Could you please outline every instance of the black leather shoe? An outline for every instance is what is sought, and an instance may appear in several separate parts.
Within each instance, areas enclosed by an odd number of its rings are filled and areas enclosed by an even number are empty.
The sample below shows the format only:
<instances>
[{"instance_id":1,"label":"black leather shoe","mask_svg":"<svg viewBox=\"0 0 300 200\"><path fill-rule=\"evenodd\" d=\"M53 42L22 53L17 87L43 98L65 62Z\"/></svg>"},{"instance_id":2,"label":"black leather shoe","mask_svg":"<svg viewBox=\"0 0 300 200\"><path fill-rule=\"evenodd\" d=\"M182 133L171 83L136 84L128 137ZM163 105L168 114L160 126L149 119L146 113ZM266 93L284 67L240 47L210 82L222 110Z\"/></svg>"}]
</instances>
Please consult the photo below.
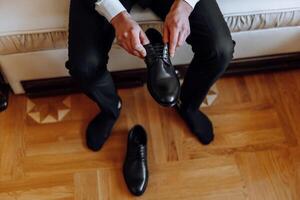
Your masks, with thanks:
<instances>
[{"instance_id":1,"label":"black leather shoe","mask_svg":"<svg viewBox=\"0 0 300 200\"><path fill-rule=\"evenodd\" d=\"M125 160L123 167L123 174L128 188L133 195L138 196L142 195L146 189L148 181L148 177L147 156L147 137L146 132L142 126L136 124L130 131L128 137L127 152Z\"/></svg>"},{"instance_id":2,"label":"black leather shoe","mask_svg":"<svg viewBox=\"0 0 300 200\"><path fill-rule=\"evenodd\" d=\"M147 86L150 93L153 98L160 104L164 106L171 107L175 105L179 96L180 90L180 83L170 59L168 47L168 44L164 44L161 34L157 30L150 28L145 32L151 43L144 46L148 55L145 58L145 62L147 66L148 75L147 76Z\"/></svg>"},{"instance_id":3,"label":"black leather shoe","mask_svg":"<svg viewBox=\"0 0 300 200\"><path fill-rule=\"evenodd\" d=\"M1 112L7 109L8 105L9 89L10 88L6 85L0 85L0 112Z\"/></svg>"}]
</instances>

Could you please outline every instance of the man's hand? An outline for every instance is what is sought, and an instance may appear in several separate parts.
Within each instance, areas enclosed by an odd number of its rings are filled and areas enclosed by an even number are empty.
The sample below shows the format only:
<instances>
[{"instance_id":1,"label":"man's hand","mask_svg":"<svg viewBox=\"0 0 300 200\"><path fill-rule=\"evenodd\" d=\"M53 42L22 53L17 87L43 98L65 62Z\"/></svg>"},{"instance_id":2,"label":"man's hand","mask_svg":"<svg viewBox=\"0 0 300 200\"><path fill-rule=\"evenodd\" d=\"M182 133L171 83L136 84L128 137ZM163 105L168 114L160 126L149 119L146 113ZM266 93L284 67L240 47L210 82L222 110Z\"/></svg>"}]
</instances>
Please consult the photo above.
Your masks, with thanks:
<instances>
[{"instance_id":1,"label":"man's hand","mask_svg":"<svg viewBox=\"0 0 300 200\"><path fill-rule=\"evenodd\" d=\"M126 11L120 13L111 20L111 23L115 29L116 35L117 40L119 45L125 49L128 52L133 55L138 57L143 58L146 56L146 51L143 45L149 44L149 40L144 32L140 27L131 17Z\"/></svg>"},{"instance_id":2,"label":"man's hand","mask_svg":"<svg viewBox=\"0 0 300 200\"><path fill-rule=\"evenodd\" d=\"M176 48L182 45L190 33L190 30L189 17L193 9L188 3L183 0L175 0L175 1L170 10L170 11L166 17L164 25L163 35L164 43L169 43L169 52L171 57L173 57L175 53Z\"/></svg>"}]
</instances>

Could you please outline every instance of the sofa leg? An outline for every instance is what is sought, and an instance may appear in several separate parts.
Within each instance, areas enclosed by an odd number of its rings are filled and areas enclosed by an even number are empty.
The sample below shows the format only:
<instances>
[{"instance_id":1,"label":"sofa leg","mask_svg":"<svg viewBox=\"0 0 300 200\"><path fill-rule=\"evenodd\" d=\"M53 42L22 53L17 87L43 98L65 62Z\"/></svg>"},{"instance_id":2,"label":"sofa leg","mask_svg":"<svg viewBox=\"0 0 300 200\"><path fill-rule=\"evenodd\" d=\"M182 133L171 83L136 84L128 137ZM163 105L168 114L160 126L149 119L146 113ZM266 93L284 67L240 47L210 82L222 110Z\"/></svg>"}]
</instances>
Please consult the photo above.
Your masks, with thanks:
<instances>
[{"instance_id":1,"label":"sofa leg","mask_svg":"<svg viewBox=\"0 0 300 200\"><path fill-rule=\"evenodd\" d=\"M7 109L8 105L9 93L9 85L5 83L4 79L1 73L0 74L0 112L1 112Z\"/></svg>"}]
</instances>

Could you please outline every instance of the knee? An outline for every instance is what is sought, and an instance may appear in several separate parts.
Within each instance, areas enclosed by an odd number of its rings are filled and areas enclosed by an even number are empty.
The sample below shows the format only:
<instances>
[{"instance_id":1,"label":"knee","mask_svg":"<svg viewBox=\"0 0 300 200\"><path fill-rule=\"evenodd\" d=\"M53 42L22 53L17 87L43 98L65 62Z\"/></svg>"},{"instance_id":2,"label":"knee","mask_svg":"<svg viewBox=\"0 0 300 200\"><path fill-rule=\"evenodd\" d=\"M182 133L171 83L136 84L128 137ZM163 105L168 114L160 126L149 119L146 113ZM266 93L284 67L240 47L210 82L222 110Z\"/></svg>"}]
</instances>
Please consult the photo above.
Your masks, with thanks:
<instances>
[{"instance_id":1,"label":"knee","mask_svg":"<svg viewBox=\"0 0 300 200\"><path fill-rule=\"evenodd\" d=\"M193 49L195 54L195 58L197 58L198 62L203 63L203 62L207 63L207 66L209 66L209 70L213 71L218 74L225 72L225 71L229 65L230 61L232 60L234 51L235 43L231 38L231 36L221 36L219 37L214 39L204 45L202 44L204 43L197 43L201 45L199 47L195 47L194 45Z\"/></svg>"},{"instance_id":2,"label":"knee","mask_svg":"<svg viewBox=\"0 0 300 200\"><path fill-rule=\"evenodd\" d=\"M91 53L84 55L78 56L74 58L70 56L69 60L67 61L66 66L69 70L70 75L75 78L79 80L81 80L85 82L90 81L96 78L97 77L101 76L102 72L103 74L105 70L106 69L104 59L102 59L98 56L95 54Z\"/></svg>"},{"instance_id":3,"label":"knee","mask_svg":"<svg viewBox=\"0 0 300 200\"><path fill-rule=\"evenodd\" d=\"M222 38L215 41L213 47L212 52L213 50L213 54L215 54L215 61L221 66L228 66L233 57L234 52L235 42L230 38L232 37L225 37L227 38Z\"/></svg>"}]
</instances>

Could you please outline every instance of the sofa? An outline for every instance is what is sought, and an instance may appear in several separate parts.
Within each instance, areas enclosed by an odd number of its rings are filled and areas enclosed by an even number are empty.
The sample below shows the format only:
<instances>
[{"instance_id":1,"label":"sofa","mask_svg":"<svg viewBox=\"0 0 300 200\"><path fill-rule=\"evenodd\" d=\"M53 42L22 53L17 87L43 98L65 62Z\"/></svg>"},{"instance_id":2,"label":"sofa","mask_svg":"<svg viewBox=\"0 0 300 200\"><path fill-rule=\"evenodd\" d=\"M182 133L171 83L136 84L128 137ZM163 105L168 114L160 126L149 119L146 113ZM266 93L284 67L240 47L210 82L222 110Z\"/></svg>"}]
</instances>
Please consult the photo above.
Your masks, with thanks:
<instances>
[{"instance_id":1,"label":"sofa","mask_svg":"<svg viewBox=\"0 0 300 200\"><path fill-rule=\"evenodd\" d=\"M68 16L69 0L0 0L0 69L6 81L10 86L15 94L20 94L25 93L22 81L39 80L44 80L62 77L68 77L69 75L64 65L67 58ZM233 38L236 42L234 58L235 61L257 58L262 58L277 55L297 55L300 51L300 0L254 0L250 1L232 0L217 0L226 21L232 33ZM110 71L117 72L127 71L146 68L143 61L128 54L115 43L110 52L110 60L108 66ZM132 11L132 16L141 24L142 28L153 27L160 29L162 28L162 21L149 10L142 11L140 7L135 7ZM190 47L185 43L177 52L173 60L173 65L185 65L189 63L193 55Z\"/></svg>"}]
</instances>

